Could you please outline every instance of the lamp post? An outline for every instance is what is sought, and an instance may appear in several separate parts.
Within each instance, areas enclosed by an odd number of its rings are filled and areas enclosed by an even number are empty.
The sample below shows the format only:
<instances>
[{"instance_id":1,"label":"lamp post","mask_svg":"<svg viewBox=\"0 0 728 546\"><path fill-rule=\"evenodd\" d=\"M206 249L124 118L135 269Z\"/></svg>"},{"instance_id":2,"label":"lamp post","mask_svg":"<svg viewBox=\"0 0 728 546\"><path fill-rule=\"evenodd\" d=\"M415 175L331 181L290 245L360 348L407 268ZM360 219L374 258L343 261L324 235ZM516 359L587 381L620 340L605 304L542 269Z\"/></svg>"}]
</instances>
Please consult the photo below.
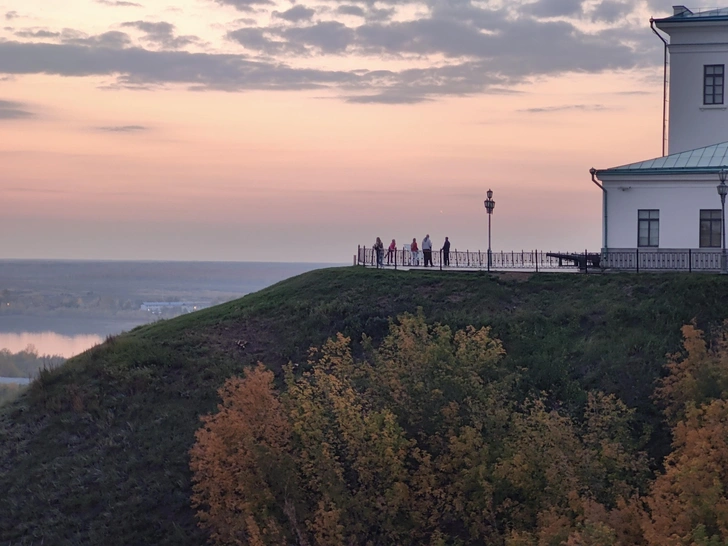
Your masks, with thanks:
<instances>
[{"instance_id":1,"label":"lamp post","mask_svg":"<svg viewBox=\"0 0 728 546\"><path fill-rule=\"evenodd\" d=\"M487 198L484 202L485 207L488 215L488 250L487 259L488 271L490 271L491 263L491 219L494 209L495 205L495 201L492 199L493 191L489 189L487 192Z\"/></svg>"},{"instance_id":2,"label":"lamp post","mask_svg":"<svg viewBox=\"0 0 728 546\"><path fill-rule=\"evenodd\" d=\"M726 253L725 218L725 204L726 196L728 193L728 187L725 183L728 173L723 167L718 173L720 181L720 183L717 187L718 194L720 195L722 208L721 227L721 236L722 240L721 255L721 274L728 274L728 261Z\"/></svg>"}]
</instances>

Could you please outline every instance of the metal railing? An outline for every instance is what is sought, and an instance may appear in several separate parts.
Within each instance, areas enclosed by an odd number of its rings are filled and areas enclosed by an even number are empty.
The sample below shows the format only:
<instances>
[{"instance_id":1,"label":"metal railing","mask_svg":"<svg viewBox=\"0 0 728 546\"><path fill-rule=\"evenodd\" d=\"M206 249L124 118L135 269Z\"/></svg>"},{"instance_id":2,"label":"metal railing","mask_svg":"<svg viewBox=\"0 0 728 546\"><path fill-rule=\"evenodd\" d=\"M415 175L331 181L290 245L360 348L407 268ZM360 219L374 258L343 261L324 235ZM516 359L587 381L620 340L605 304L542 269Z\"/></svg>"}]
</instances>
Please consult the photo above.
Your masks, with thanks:
<instances>
[{"instance_id":1,"label":"metal railing","mask_svg":"<svg viewBox=\"0 0 728 546\"><path fill-rule=\"evenodd\" d=\"M443 269L511 271L516 270L540 272L548 270L581 271L620 271L643 272L669 271L686 272L721 272L721 250L685 249L656 249L652 250L634 249L621 249L602 252L599 262L594 262L591 257L600 255L586 252L572 253L557 253L538 250L528 251L502 251L492 252L489 261L487 251L467 251L451 250L447 258L442 250L432 250L432 268ZM415 253L405 249L390 250L383 249L381 267L399 269L424 268L424 256L422 251ZM372 247L358 246L354 264L378 268L376 253ZM567 258L555 256L560 254L574 258Z\"/></svg>"},{"instance_id":2,"label":"metal railing","mask_svg":"<svg viewBox=\"0 0 728 546\"><path fill-rule=\"evenodd\" d=\"M550 269L555 270L578 270L578 265L547 255L551 252L537 250L529 251L491 251L489 264L488 251L451 250L447 256L443 250L432 250L432 267L442 269L499 270L523 270L538 271ZM405 249L398 249L394 251L384 249L382 253L382 260L381 267L388 268L424 268L424 255L422 251L415 253ZM356 264L366 266L377 267L377 256L373 248L359 245L355 259Z\"/></svg>"},{"instance_id":3,"label":"metal railing","mask_svg":"<svg viewBox=\"0 0 728 546\"><path fill-rule=\"evenodd\" d=\"M719 272L721 268L721 250L698 250L688 249L666 250L647 250L636 249L630 250L607 251L602 253L602 266L607 269L638 271L672 271L695 272Z\"/></svg>"}]
</instances>

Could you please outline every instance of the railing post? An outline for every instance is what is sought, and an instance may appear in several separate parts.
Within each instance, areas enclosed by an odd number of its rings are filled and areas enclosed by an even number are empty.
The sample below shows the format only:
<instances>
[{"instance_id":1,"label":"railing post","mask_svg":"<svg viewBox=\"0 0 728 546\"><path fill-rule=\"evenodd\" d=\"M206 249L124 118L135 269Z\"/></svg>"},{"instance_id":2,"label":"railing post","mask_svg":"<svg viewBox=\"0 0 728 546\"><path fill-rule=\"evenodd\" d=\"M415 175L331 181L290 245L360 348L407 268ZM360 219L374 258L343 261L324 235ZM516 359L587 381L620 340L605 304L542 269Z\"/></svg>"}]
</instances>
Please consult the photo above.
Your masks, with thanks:
<instances>
[{"instance_id":1,"label":"railing post","mask_svg":"<svg viewBox=\"0 0 728 546\"><path fill-rule=\"evenodd\" d=\"M538 272L538 250L535 250L535 261L534 259L535 266L535 270L537 274Z\"/></svg>"},{"instance_id":2,"label":"railing post","mask_svg":"<svg viewBox=\"0 0 728 546\"><path fill-rule=\"evenodd\" d=\"M692 253L690 247L688 250L688 256L689 260L688 261L689 269L689 273L693 272L692 271Z\"/></svg>"},{"instance_id":3,"label":"railing post","mask_svg":"<svg viewBox=\"0 0 728 546\"><path fill-rule=\"evenodd\" d=\"M639 273L639 250L637 247L636 252L636 273Z\"/></svg>"},{"instance_id":4,"label":"railing post","mask_svg":"<svg viewBox=\"0 0 728 546\"><path fill-rule=\"evenodd\" d=\"M394 267L396 271L397 269L397 250L395 247L394 252Z\"/></svg>"},{"instance_id":5,"label":"railing post","mask_svg":"<svg viewBox=\"0 0 728 546\"><path fill-rule=\"evenodd\" d=\"M443 258L442 249L440 249L439 254L439 268L441 272L442 270L443 262Z\"/></svg>"},{"instance_id":6,"label":"railing post","mask_svg":"<svg viewBox=\"0 0 728 546\"><path fill-rule=\"evenodd\" d=\"M585 274L588 274L588 251L589 250L585 249L584 258L585 258L584 263L584 270Z\"/></svg>"}]
</instances>

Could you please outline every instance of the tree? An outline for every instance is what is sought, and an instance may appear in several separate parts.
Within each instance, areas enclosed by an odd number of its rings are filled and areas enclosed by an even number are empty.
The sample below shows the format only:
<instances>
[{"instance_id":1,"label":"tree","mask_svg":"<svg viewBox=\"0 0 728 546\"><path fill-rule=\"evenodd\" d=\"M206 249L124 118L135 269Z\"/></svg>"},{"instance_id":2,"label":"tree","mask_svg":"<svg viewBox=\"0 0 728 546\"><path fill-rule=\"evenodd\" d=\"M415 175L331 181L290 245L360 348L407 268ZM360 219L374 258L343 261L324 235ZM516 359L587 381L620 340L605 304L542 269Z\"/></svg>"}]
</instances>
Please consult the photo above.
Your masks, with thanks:
<instances>
[{"instance_id":1,"label":"tree","mask_svg":"<svg viewBox=\"0 0 728 546\"><path fill-rule=\"evenodd\" d=\"M201 525L211 531L211 537L219 544L248 544L255 546L281 544L291 536L280 524L282 517L289 516L294 530L296 526L294 500L289 496L287 476L291 470L292 462L288 453L291 430L283 408L273 386L274 375L259 364L240 378L230 378L219 391L222 400L217 413L202 418L203 427L196 432L196 443L190 451L191 465L194 476L192 504L199 509L198 514Z\"/></svg>"}]
</instances>

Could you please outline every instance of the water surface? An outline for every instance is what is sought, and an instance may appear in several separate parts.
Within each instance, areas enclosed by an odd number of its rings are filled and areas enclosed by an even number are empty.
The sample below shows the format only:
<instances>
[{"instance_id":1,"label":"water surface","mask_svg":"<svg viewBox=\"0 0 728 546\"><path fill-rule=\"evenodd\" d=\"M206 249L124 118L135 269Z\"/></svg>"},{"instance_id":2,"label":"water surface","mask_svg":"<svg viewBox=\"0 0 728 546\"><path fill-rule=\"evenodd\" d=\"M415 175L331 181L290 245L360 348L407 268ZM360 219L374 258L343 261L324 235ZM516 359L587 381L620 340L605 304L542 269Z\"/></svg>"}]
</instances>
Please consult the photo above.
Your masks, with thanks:
<instances>
[{"instance_id":1,"label":"water surface","mask_svg":"<svg viewBox=\"0 0 728 546\"><path fill-rule=\"evenodd\" d=\"M8 349L13 354L24 350L30 346L34 347L40 355L58 355L69 358L78 354L102 342L102 337L94 334L85 334L68 336L49 331L43 332L30 332L12 333L0 332L0 348Z\"/></svg>"}]
</instances>

